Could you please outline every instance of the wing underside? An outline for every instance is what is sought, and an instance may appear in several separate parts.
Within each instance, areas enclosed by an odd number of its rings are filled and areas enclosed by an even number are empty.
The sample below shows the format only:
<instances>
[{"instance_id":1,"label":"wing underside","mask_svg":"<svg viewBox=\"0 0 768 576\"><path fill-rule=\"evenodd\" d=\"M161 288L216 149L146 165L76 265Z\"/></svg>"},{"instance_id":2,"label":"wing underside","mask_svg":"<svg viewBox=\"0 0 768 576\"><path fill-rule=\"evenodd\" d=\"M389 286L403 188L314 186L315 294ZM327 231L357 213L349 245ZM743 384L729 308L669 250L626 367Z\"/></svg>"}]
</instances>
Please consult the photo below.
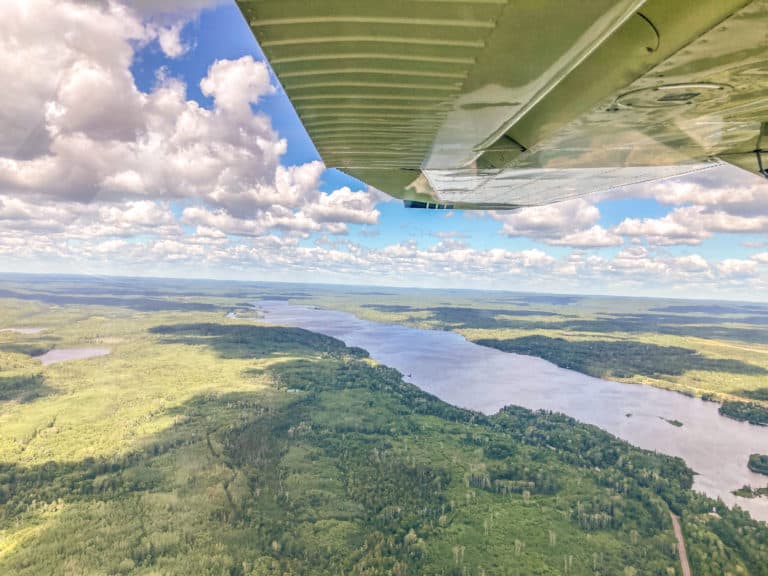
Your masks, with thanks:
<instances>
[{"instance_id":1,"label":"wing underside","mask_svg":"<svg viewBox=\"0 0 768 576\"><path fill-rule=\"evenodd\" d=\"M394 0L383 2L355 0L257 0L238 3L327 167L336 167L386 192L417 205L451 205L463 208L498 208L545 204L601 190L690 173L728 162L757 173L762 170L762 145L768 149L768 129L768 1L720 0L594 0L578 3L561 0Z\"/></svg>"}]
</instances>

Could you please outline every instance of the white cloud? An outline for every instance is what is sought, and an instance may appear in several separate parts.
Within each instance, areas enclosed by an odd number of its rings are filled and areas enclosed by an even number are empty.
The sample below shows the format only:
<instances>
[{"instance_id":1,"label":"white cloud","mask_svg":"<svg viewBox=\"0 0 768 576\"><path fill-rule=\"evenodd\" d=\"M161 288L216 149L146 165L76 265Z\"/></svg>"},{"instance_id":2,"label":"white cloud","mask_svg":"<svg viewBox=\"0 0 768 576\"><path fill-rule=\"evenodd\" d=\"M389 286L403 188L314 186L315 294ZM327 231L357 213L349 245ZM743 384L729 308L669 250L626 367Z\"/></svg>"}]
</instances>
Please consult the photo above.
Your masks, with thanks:
<instances>
[{"instance_id":1,"label":"white cloud","mask_svg":"<svg viewBox=\"0 0 768 576\"><path fill-rule=\"evenodd\" d=\"M581 198L554 204L520 209L512 212L496 212L491 215L502 223L502 233L508 236L528 236L542 239L546 241L557 241L567 234L580 232L595 225L599 219L600 215L598 208L586 200Z\"/></svg>"},{"instance_id":2,"label":"white cloud","mask_svg":"<svg viewBox=\"0 0 768 576\"><path fill-rule=\"evenodd\" d=\"M705 258L698 254L689 255L680 257L674 259L673 263L676 268L685 272L694 273L708 273L710 270L710 265Z\"/></svg>"},{"instance_id":3,"label":"white cloud","mask_svg":"<svg viewBox=\"0 0 768 576\"><path fill-rule=\"evenodd\" d=\"M621 245L623 241L621 237L597 224L600 217L600 210L587 199L579 198L550 205L525 208L512 212L491 212L493 218L502 222L502 233L511 237L530 237L550 245L567 246L578 248L597 248Z\"/></svg>"},{"instance_id":4,"label":"white cloud","mask_svg":"<svg viewBox=\"0 0 768 576\"><path fill-rule=\"evenodd\" d=\"M319 177L318 166L323 167L318 163L312 163L289 171L280 168L282 175L277 178L277 188L269 191L267 198L274 195L274 202L255 202L256 210L231 210L233 202L228 203L227 208L209 209L202 206L187 207L182 214L181 221L185 224L217 229L227 234L254 236L266 235L270 230L277 229L304 234L315 231L324 231L337 234L346 232L348 223L372 225L378 223L379 213L375 208L375 199L366 191L353 191L346 186L328 193L322 193L316 190L313 174Z\"/></svg>"},{"instance_id":5,"label":"white cloud","mask_svg":"<svg viewBox=\"0 0 768 576\"><path fill-rule=\"evenodd\" d=\"M128 244L125 240L119 239L114 239L110 240L107 240L99 243L94 246L94 251L103 254L109 254L118 252L124 249Z\"/></svg>"},{"instance_id":6,"label":"white cloud","mask_svg":"<svg viewBox=\"0 0 768 576\"><path fill-rule=\"evenodd\" d=\"M740 233L751 233L768 232L768 215L745 216L734 214L718 209L710 210L703 206L686 206L677 208L662 218L646 219L627 218L614 228L613 232L622 235L641 238L651 244L660 246L680 244L697 245L717 232Z\"/></svg>"},{"instance_id":7,"label":"white cloud","mask_svg":"<svg viewBox=\"0 0 768 576\"><path fill-rule=\"evenodd\" d=\"M668 214L655 218L638 218L630 216L610 231L616 234L629 237L630 241L638 243L645 241L650 245L660 246L683 245L696 245L718 233L752 234L768 232L768 183L758 176L730 166L726 165L684 177L641 185L609 195L594 196L591 200L623 198L652 198L664 207L672 207Z\"/></svg>"},{"instance_id":8,"label":"white cloud","mask_svg":"<svg viewBox=\"0 0 768 576\"><path fill-rule=\"evenodd\" d=\"M546 240L547 244L586 248L590 247L593 248L615 246L622 244L623 240L620 236L597 225L595 225L590 228L582 231L567 234L560 238L550 239Z\"/></svg>"},{"instance_id":9,"label":"white cloud","mask_svg":"<svg viewBox=\"0 0 768 576\"><path fill-rule=\"evenodd\" d=\"M768 201L768 187L759 182L749 185L734 186L733 183L725 183L716 187L707 187L696 181L674 181L655 184L651 189L652 196L661 203L671 205L695 205L727 207L730 211L735 207L748 205L762 207L764 212Z\"/></svg>"},{"instance_id":10,"label":"white cloud","mask_svg":"<svg viewBox=\"0 0 768 576\"><path fill-rule=\"evenodd\" d=\"M756 274L757 262L753 260L727 259L721 262L716 266L721 276L728 278L753 276Z\"/></svg>"},{"instance_id":11,"label":"white cloud","mask_svg":"<svg viewBox=\"0 0 768 576\"><path fill-rule=\"evenodd\" d=\"M259 210L279 207L286 208L296 208L317 199L320 194L317 188L325 166L320 162L314 161L298 166L285 167L277 164L273 177L252 186L238 186L235 175L229 186L219 186L205 196L209 203L221 207L242 218L255 216Z\"/></svg>"},{"instance_id":12,"label":"white cloud","mask_svg":"<svg viewBox=\"0 0 768 576\"><path fill-rule=\"evenodd\" d=\"M160 27L157 31L158 42L160 47L164 54L170 58L178 58L187 52L190 47L181 41L181 32L184 26L183 21L166 27Z\"/></svg>"},{"instance_id":13,"label":"white cloud","mask_svg":"<svg viewBox=\"0 0 768 576\"><path fill-rule=\"evenodd\" d=\"M328 194L323 194L317 197L316 202L307 206L303 212L315 221L324 223L337 222L346 222L360 224L377 224L379 213L375 208L375 199L370 193L362 191L355 192L347 187L343 187Z\"/></svg>"},{"instance_id":14,"label":"white cloud","mask_svg":"<svg viewBox=\"0 0 768 576\"><path fill-rule=\"evenodd\" d=\"M608 264L608 269L612 272L618 272L626 275L649 274L653 274L659 277L663 277L669 269L668 263L659 259L653 258L645 248L638 246L633 246L621 250Z\"/></svg>"},{"instance_id":15,"label":"white cloud","mask_svg":"<svg viewBox=\"0 0 768 576\"><path fill-rule=\"evenodd\" d=\"M61 235L64 238L73 238L86 239L113 236L123 237L138 234L175 235L180 233L180 229L168 205L147 200L131 201L119 204L86 204L74 202L48 202L43 204L13 197L0 196L0 233L4 232L22 234L31 232Z\"/></svg>"},{"instance_id":16,"label":"white cloud","mask_svg":"<svg viewBox=\"0 0 768 576\"><path fill-rule=\"evenodd\" d=\"M600 210L591 202L583 198L579 198L555 204L526 208L510 212L492 212L491 216L502 223L501 233L511 237L530 237L550 245L567 246L578 248L597 248L621 245L623 241L620 235L608 230L597 224L600 218Z\"/></svg>"},{"instance_id":17,"label":"white cloud","mask_svg":"<svg viewBox=\"0 0 768 576\"><path fill-rule=\"evenodd\" d=\"M3 209L7 221L15 209L16 218L28 218L31 228L67 230L77 222L77 236L126 235L149 227L138 215L144 216L159 231L175 234L179 227L163 202L174 199L193 205L184 212L184 223L199 224L204 237L212 237L214 228L221 234L263 235L273 228L306 234L312 231L345 232L347 224L375 224L378 220L377 191L355 192L347 188L324 194L317 189L324 167L320 161L287 168L279 163L287 144L271 127L270 118L251 107L274 92L266 65L247 56L234 60L216 60L200 83L201 91L214 100L210 110L187 98L185 83L159 69L156 86L148 94L138 91L130 70L134 48L156 39L167 56L178 57L186 50L179 37L185 21L179 17L142 22L137 13L116 3L85 3L33 0L27 4L13 6L0 24L0 83L9 88L0 91L0 121L5 129L0 134L0 192L6 200ZM45 207L36 215L27 208L32 205ZM178 5L166 2L162 11Z\"/></svg>"},{"instance_id":18,"label":"white cloud","mask_svg":"<svg viewBox=\"0 0 768 576\"><path fill-rule=\"evenodd\" d=\"M129 10L115 3L100 6L70 2L54 2L50 0L27 0L23 2L4 2L0 24L0 105L0 157L18 159L36 157L46 152L50 145L50 135L46 125L46 113L64 107L64 103L54 108L58 102L57 94L61 88L64 101L74 96L84 84L102 87L106 85L124 92L114 94L118 101L135 94L125 82L133 53L130 42L146 40L146 30ZM75 73L78 69L85 74L79 82ZM89 98L102 99L103 94L92 94ZM119 124L121 117L111 119Z\"/></svg>"},{"instance_id":19,"label":"white cloud","mask_svg":"<svg viewBox=\"0 0 768 576\"><path fill-rule=\"evenodd\" d=\"M54 197L61 200L116 201L138 196L165 198L202 197L225 207L242 208L254 191L279 188L279 161L287 145L273 130L269 117L251 111L250 105L273 91L265 65L247 56L234 61L216 61L200 84L204 92L214 98L214 108L210 111L187 99L183 82L162 76L151 94L138 91L130 71L134 42L147 42L158 29L154 24L143 24L133 13L117 4L88 4L34 0L20 8L20 4L8 10L8 17L0 21L0 85L0 121L4 129L0 135L0 191L38 197Z\"/></svg>"},{"instance_id":20,"label":"white cloud","mask_svg":"<svg viewBox=\"0 0 768 576\"><path fill-rule=\"evenodd\" d=\"M694 229L689 228L687 224L697 224L693 222L679 221L681 212L674 212L661 218L655 219L647 219L627 218L614 228L613 232L621 235L646 239L650 244L657 245L687 244L691 245L698 244L709 235L698 226Z\"/></svg>"},{"instance_id":21,"label":"white cloud","mask_svg":"<svg viewBox=\"0 0 768 576\"><path fill-rule=\"evenodd\" d=\"M245 56L235 61L223 60L218 60L208 69L208 74L200 83L200 87L203 94L214 98L218 109L223 112L241 115L250 116L250 104L256 104L262 96L272 94L275 90L271 83L267 66L262 62L253 60L252 56Z\"/></svg>"}]
</instances>

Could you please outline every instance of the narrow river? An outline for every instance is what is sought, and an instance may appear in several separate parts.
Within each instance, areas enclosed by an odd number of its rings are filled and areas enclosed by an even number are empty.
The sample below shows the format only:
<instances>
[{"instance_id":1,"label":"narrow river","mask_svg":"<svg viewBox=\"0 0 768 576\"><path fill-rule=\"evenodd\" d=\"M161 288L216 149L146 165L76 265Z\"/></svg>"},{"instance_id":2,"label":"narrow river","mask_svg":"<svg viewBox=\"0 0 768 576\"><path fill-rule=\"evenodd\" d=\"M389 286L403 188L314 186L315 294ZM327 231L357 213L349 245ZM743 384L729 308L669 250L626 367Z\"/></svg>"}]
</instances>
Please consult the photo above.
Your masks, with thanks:
<instances>
[{"instance_id":1,"label":"narrow river","mask_svg":"<svg viewBox=\"0 0 768 576\"><path fill-rule=\"evenodd\" d=\"M491 414L509 404L561 412L583 422L595 425L639 447L682 458L696 473L694 488L714 498L719 497L729 505L738 504L758 519L768 521L768 498L747 499L734 496L731 491L747 483L754 487L768 485L768 477L750 472L747 467L749 454L755 452L768 454L768 427L759 427L725 418L718 414L718 405L657 388L603 380L561 368L540 358L503 352L474 344L455 333L371 322L345 312L301 306L282 301L262 301L256 305L268 323L299 327L338 338L348 345L366 349L375 360L401 371L405 380L451 404ZM683 427L673 426L664 419L682 421Z\"/></svg>"}]
</instances>

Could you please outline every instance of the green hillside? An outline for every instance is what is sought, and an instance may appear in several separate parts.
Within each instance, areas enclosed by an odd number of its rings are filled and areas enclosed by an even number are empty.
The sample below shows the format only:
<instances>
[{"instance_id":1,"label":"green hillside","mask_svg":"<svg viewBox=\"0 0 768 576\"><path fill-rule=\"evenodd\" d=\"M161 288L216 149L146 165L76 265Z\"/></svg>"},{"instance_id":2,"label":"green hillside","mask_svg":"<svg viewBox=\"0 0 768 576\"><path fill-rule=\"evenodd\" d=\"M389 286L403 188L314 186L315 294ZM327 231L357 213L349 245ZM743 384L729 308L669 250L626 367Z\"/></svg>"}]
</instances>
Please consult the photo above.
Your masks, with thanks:
<instances>
[{"instance_id":1,"label":"green hillside","mask_svg":"<svg viewBox=\"0 0 768 576\"><path fill-rule=\"evenodd\" d=\"M399 374L368 359L365 351L347 348L337 340L301 330L248 324L223 318L221 311L151 310L77 304L54 306L5 300L5 324L22 316L49 329L38 335L3 333L0 349L0 574L467 574L679 574L670 511L681 515L689 554L695 574L768 574L768 528L692 491L692 475L682 461L639 450L596 429L563 416L510 408L491 418L452 407L403 382ZM27 354L33 347L109 346L109 356L42 367ZM707 514L716 505L720 515Z\"/></svg>"}]
</instances>

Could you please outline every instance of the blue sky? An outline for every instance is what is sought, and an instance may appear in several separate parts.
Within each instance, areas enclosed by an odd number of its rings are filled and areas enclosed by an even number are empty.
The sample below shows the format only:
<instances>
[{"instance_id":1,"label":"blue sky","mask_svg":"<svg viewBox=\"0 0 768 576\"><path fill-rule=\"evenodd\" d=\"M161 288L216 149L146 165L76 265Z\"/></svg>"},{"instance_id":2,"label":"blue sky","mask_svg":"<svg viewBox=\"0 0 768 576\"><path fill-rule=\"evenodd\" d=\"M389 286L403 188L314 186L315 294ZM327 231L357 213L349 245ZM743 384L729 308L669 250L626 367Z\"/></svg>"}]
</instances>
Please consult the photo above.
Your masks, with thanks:
<instances>
[{"instance_id":1,"label":"blue sky","mask_svg":"<svg viewBox=\"0 0 768 576\"><path fill-rule=\"evenodd\" d=\"M703 177L642 186L539 208L497 213L409 210L339 172L325 167L235 5L228 2L197 10L180 1L178 11L136 10L113 2L109 7L35 0L0 24L0 51L14 52L1 38L18 37L26 52L23 71L0 61L0 82L12 88L0 97L4 135L0 137L0 268L8 270L217 277L259 280L315 281L600 293L763 299L768 287L768 185L734 169L718 169ZM55 19L58 36L37 33ZM56 62L34 60L42 52L60 54Z\"/></svg>"}]
</instances>

